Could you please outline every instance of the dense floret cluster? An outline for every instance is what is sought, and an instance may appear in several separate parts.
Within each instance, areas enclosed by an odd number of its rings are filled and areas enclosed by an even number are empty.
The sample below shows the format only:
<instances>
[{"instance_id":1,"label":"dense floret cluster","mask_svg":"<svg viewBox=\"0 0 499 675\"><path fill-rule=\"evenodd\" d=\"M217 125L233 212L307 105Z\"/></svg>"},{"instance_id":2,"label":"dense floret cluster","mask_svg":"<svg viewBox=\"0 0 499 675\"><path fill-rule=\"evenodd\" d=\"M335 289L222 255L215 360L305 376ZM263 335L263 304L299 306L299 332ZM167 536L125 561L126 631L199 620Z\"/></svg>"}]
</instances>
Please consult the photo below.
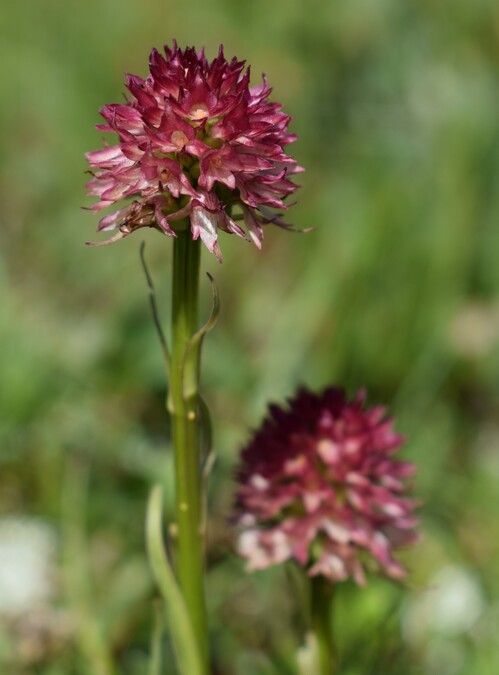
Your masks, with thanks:
<instances>
[{"instance_id":1,"label":"dense floret cluster","mask_svg":"<svg viewBox=\"0 0 499 675\"><path fill-rule=\"evenodd\" d=\"M404 439L393 431L393 421L385 416L384 407L364 408L365 395L362 391L349 403L343 390L330 388L318 396L302 388L286 409L271 405L269 415L242 453L242 466L238 475L237 518L240 529L238 548L241 555L247 559L249 570L257 570L292 559L307 569L309 576L322 575L335 582L352 576L359 585L365 583L365 569L373 565L391 578L402 578L406 571L392 556L392 550L416 540L415 500L406 497L407 480L415 471L414 465L394 458Z\"/></svg>"},{"instance_id":2,"label":"dense floret cluster","mask_svg":"<svg viewBox=\"0 0 499 675\"><path fill-rule=\"evenodd\" d=\"M297 137L287 131L291 117L282 112L281 105L268 100L271 91L264 76L262 84L250 88L250 72L243 61L225 59L222 46L215 60L208 62L203 51L192 48L180 49L175 43L173 48L165 47L165 57L153 49L149 64L150 73L146 79L128 74L125 84L132 97L126 103L105 105L100 112L107 123L96 128L118 134L118 143L87 154L93 177L87 185L88 193L100 199L92 208L99 211L128 199L127 203L102 218L99 225L100 231L117 230L113 236L101 244L115 241L142 227L153 227L173 237L177 228L190 226L193 239L200 237L208 249L221 259L218 237L219 229L250 239L260 248L262 240L262 226L269 223L287 227L278 212L288 207L283 200L298 187L289 178L303 169L283 149Z\"/></svg>"}]
</instances>

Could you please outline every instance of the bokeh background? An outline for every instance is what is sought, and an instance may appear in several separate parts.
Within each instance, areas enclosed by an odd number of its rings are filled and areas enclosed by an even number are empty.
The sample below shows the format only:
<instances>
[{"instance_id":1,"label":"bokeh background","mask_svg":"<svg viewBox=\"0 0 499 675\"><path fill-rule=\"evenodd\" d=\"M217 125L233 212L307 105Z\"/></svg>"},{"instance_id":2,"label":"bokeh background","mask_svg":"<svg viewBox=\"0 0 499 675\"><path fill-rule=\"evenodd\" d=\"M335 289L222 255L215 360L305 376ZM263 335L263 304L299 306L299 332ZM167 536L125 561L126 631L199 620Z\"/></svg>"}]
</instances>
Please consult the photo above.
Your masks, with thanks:
<instances>
[{"instance_id":1,"label":"bokeh background","mask_svg":"<svg viewBox=\"0 0 499 675\"><path fill-rule=\"evenodd\" d=\"M18 0L2 7L0 50L1 79L0 434L0 672L10 675L142 675L147 669L154 592L143 550L144 503L152 481L164 483L171 518L172 470L164 403L166 386L159 348L151 321L138 249L144 238L163 314L168 317L171 241L145 230L110 248L90 250L83 242L94 237L96 217L84 209L84 151L101 147L101 134L93 129L101 105L122 100L124 71L145 75L149 50L177 39L181 45L205 45L211 57L223 41L227 53L251 62L254 83L264 70L300 137L292 151L307 170L290 220L298 227L317 227L307 235L267 229L262 253L234 237L222 236L223 265L204 252L203 269L215 275L224 306L219 324L206 342L203 383L215 419L217 460L210 486L209 597L213 651L218 675L294 675L294 655L302 640L306 614L284 569L247 576L234 556L228 519L239 448L263 414L268 400L282 401L301 383L317 388L336 382L352 393L366 385L370 403L384 402L397 419L397 429L408 438L404 455L417 463L423 540L402 558L412 572L405 588L374 578L362 592L347 582L338 588L335 620L345 675L495 675L499 670L499 133L499 6L492 0L308 0L117 1ZM168 640L165 674L175 673ZM205 313L209 311L209 282L204 287Z\"/></svg>"}]
</instances>

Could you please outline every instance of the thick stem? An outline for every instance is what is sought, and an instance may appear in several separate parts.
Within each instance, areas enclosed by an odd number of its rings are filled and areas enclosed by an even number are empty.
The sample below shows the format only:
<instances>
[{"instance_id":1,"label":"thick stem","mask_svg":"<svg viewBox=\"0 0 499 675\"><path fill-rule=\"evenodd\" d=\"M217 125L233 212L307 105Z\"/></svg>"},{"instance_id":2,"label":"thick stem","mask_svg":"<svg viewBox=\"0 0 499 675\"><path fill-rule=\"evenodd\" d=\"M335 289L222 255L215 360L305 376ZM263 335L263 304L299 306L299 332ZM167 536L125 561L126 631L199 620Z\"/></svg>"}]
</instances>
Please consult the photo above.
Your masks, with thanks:
<instances>
[{"instance_id":1,"label":"thick stem","mask_svg":"<svg viewBox=\"0 0 499 675\"><path fill-rule=\"evenodd\" d=\"M186 349L187 344L197 329L200 252L200 242L192 240L190 230L179 232L174 242L172 304L172 338L169 407L172 420L172 431L175 459L176 513L178 530L177 563L177 575L205 667L208 673L207 627L204 582L204 534L202 530L202 485L200 465L200 449L197 381L195 387L190 387L187 397L184 392L183 374L186 367L192 369Z\"/></svg>"},{"instance_id":2,"label":"thick stem","mask_svg":"<svg viewBox=\"0 0 499 675\"><path fill-rule=\"evenodd\" d=\"M333 584L321 576L311 578L311 627L317 639L319 652L320 675L334 675L337 671L337 658L333 635L331 620L331 614L333 594Z\"/></svg>"}]
</instances>

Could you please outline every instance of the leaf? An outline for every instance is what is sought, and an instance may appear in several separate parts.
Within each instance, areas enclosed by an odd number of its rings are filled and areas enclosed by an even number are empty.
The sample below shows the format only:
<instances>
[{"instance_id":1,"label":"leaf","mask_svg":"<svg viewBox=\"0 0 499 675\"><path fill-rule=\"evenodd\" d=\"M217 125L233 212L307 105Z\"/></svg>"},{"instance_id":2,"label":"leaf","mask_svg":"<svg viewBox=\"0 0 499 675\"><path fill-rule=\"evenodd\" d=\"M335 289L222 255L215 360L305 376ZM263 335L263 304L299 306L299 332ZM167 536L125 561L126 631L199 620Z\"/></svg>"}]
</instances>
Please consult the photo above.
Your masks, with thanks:
<instances>
[{"instance_id":1,"label":"leaf","mask_svg":"<svg viewBox=\"0 0 499 675\"><path fill-rule=\"evenodd\" d=\"M202 395L198 395L199 424L200 426L201 436L200 457L203 473L208 475L214 460L210 457L213 455L213 428L210 411L206 402Z\"/></svg>"},{"instance_id":2,"label":"leaf","mask_svg":"<svg viewBox=\"0 0 499 675\"><path fill-rule=\"evenodd\" d=\"M163 605L162 601L158 599L154 604L154 619L153 630L151 638L151 648L149 670L149 675L161 675L162 656L161 649L161 641L163 629Z\"/></svg>"},{"instance_id":3,"label":"leaf","mask_svg":"<svg viewBox=\"0 0 499 675\"><path fill-rule=\"evenodd\" d=\"M152 316L161 346L167 372L169 374L171 366L170 354L168 346L162 327L156 300L156 294L153 282L145 260L145 241L142 241L140 248L140 256L143 269L146 279Z\"/></svg>"},{"instance_id":4,"label":"leaf","mask_svg":"<svg viewBox=\"0 0 499 675\"><path fill-rule=\"evenodd\" d=\"M160 485L152 487L148 503L146 526L146 534L148 555L152 570L160 591L164 599L169 621L170 630L180 672L184 675L205 675L198 647L185 603L183 597L165 553L162 532L162 495Z\"/></svg>"},{"instance_id":5,"label":"leaf","mask_svg":"<svg viewBox=\"0 0 499 675\"><path fill-rule=\"evenodd\" d=\"M206 334L213 329L217 322L220 311L220 301L218 289L211 274L206 273L212 285L212 310L210 316L204 326L191 337L185 348L183 364L183 394L185 401L191 397L197 395L200 369L201 351L203 341Z\"/></svg>"}]
</instances>

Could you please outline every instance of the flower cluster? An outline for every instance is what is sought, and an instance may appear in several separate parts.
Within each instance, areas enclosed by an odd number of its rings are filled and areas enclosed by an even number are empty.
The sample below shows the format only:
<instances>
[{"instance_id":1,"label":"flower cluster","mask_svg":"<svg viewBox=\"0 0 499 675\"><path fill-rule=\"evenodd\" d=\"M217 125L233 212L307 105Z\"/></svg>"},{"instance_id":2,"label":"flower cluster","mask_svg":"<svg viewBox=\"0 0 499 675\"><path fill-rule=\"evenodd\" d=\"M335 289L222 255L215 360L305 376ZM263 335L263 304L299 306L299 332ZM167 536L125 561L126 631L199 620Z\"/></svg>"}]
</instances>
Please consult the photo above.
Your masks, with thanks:
<instances>
[{"instance_id":1,"label":"flower cluster","mask_svg":"<svg viewBox=\"0 0 499 675\"><path fill-rule=\"evenodd\" d=\"M248 560L248 570L258 570L293 558L306 568L310 576L323 575L333 581L339 581L351 576L359 584L365 584L365 565L375 562L377 568L390 577L402 578L406 571L392 556L392 549L411 543L416 539L414 509L416 502L406 496L406 480L414 473L415 465L392 458L404 440L393 431L393 421L385 416L384 407L364 408L365 395L362 391L349 403L343 390L330 387L318 396L302 388L286 410L272 405L269 415L242 454L242 467L238 475L237 516L240 532L238 543L239 553Z\"/></svg>"},{"instance_id":2,"label":"flower cluster","mask_svg":"<svg viewBox=\"0 0 499 675\"><path fill-rule=\"evenodd\" d=\"M179 49L175 42L172 49L165 47L165 58L155 49L150 56L150 73L146 79L130 74L125 81L132 98L123 104L105 105L100 112L107 123L96 128L118 134L119 143L87 154L93 177L87 185L88 193L99 198L93 209L98 211L130 197L129 203L102 218L98 230L118 230L105 244L120 239L141 227L154 227L172 237L185 218L189 216L192 238L200 237L209 250L221 259L217 238L219 229L250 239L260 248L262 240L262 225L269 223L289 227L273 209L287 209L284 201L297 187L289 178L303 169L282 149L297 138L287 130L291 118L281 111L281 104L269 102L270 89L264 76L262 85L249 87L250 72L243 61L225 59L222 46L215 60L209 62L203 52L193 48ZM247 232L236 222L244 222Z\"/></svg>"}]
</instances>

